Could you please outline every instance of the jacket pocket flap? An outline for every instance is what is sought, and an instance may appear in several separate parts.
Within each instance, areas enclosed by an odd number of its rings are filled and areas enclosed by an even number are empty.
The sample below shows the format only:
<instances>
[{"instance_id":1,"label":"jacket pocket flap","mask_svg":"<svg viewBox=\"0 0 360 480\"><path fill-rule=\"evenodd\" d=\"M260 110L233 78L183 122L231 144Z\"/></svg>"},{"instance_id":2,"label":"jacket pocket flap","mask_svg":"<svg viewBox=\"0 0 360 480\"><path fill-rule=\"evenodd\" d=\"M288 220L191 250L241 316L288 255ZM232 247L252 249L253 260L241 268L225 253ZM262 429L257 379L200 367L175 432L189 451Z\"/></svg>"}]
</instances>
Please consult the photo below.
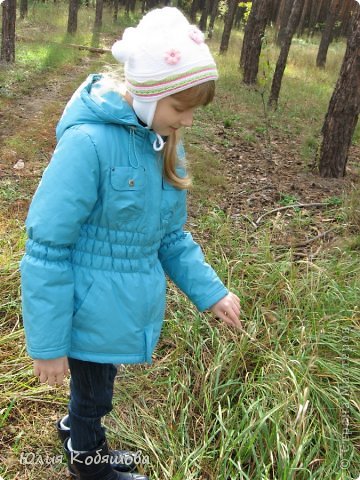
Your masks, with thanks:
<instances>
[{"instance_id":1,"label":"jacket pocket flap","mask_svg":"<svg viewBox=\"0 0 360 480\"><path fill-rule=\"evenodd\" d=\"M133 190L133 191L142 189L145 185L146 176L145 175L145 169L142 167L135 168L130 166L118 166L111 168L110 179L112 187L116 190L122 191L126 190L129 191Z\"/></svg>"}]
</instances>

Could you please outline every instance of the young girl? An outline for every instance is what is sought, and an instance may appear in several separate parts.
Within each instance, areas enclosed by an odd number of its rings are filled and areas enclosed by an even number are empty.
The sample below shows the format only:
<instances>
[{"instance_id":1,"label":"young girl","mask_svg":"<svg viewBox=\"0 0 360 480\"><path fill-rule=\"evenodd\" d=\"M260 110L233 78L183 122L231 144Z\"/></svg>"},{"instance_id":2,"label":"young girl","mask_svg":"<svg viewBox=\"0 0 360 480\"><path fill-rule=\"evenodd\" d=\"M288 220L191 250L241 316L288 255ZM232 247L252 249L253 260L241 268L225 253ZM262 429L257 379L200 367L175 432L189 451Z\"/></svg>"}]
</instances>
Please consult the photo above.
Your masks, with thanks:
<instances>
[{"instance_id":1,"label":"young girl","mask_svg":"<svg viewBox=\"0 0 360 480\"><path fill-rule=\"evenodd\" d=\"M79 87L66 107L56 130L58 144L31 203L26 223L28 237L25 254L21 263L23 312L28 354L34 359L34 374L50 385L61 384L70 367L70 397L68 413L58 424L72 478L94 480L148 479L135 471L134 453L126 451L109 451L100 418L111 411L116 364L151 363L153 351L159 339L165 311L166 273L201 311L210 310L227 324L241 328L239 298L227 290L214 271L205 261L200 247L183 227L186 221L186 190L191 184L185 168L184 151L178 135L180 127L191 127L195 108L210 103L214 94L214 82L218 77L215 63L200 31L189 23L178 9L167 7L147 13L136 28L126 28L122 40L115 43L112 49L114 57L125 64L125 90L122 94L114 81L101 74L92 75Z\"/></svg>"}]
</instances>

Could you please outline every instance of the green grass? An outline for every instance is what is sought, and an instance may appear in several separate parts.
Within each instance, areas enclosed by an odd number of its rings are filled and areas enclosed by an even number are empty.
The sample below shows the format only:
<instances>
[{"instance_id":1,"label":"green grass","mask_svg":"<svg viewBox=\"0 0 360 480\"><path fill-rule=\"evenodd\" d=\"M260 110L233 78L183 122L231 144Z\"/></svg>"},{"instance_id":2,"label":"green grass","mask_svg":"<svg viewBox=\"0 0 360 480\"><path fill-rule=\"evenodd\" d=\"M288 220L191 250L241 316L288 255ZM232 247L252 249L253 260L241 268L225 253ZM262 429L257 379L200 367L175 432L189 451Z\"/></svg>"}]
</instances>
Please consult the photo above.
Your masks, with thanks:
<instances>
[{"instance_id":1,"label":"green grass","mask_svg":"<svg viewBox=\"0 0 360 480\"><path fill-rule=\"evenodd\" d=\"M315 258L297 258L294 251L279 244L279 235L309 229L315 221L315 214L307 209L294 212L290 220L268 216L256 230L248 223L239 224L225 214L217 204L217 194L227 181L217 146L231 146L235 134L247 143L263 143L266 130L270 125L271 135L295 141L292 147L310 161L317 148L318 135L345 48L343 42L331 45L327 70L318 71L314 65L318 39L294 41L277 112L268 111L269 125L265 120L260 92L241 86L237 69L241 33L234 32L228 56L217 57L221 75L218 87L219 97L197 117L193 129L185 135L196 187L189 197L195 214L189 227L203 246L206 256L226 285L241 298L243 332L235 332L209 314L200 314L172 283L169 287L168 307L162 335L151 366L130 366L120 371L115 387L114 408L106 423L110 443L115 447L133 448L150 457L145 469L153 480L356 480L360 471L359 438L359 321L360 271L358 258L360 247L359 191L348 192L343 198L328 198L328 207L320 215L343 235ZM38 384L25 349L21 315L20 282L18 264L24 252L25 232L22 216L13 209L20 200L26 201L38 178L26 179L3 178L0 184L0 402L0 441L3 446L0 473L5 479L53 480L65 475L65 463L53 465L19 465L21 452L35 452L50 456L62 454L54 431L54 420L66 411L68 386L53 388ZM1 102L11 102L12 96L23 94L46 73L50 76L80 61L84 53L47 43L51 31L53 41L65 42L66 5L36 3L30 10L30 18L19 25L18 62L15 67L0 70ZM79 20L79 33L71 43L110 45L110 40L128 21L122 18L117 26L112 25L110 13L105 11L103 31L95 38L91 31L94 11L81 8ZM34 120L33 131L17 132L6 141L6 147L27 160L38 155L35 145L26 142L26 136L42 135L43 124ZM278 50L269 43L264 51L262 60L266 75L258 89L267 93ZM290 206L297 201L296 197L283 193L278 205ZM217 24L212 45L214 52L218 47L220 28ZM54 106L44 110L45 118L53 116ZM227 134L215 135L219 124ZM104 67L112 62L110 56L105 56ZM359 126L353 141L359 143Z\"/></svg>"}]
</instances>

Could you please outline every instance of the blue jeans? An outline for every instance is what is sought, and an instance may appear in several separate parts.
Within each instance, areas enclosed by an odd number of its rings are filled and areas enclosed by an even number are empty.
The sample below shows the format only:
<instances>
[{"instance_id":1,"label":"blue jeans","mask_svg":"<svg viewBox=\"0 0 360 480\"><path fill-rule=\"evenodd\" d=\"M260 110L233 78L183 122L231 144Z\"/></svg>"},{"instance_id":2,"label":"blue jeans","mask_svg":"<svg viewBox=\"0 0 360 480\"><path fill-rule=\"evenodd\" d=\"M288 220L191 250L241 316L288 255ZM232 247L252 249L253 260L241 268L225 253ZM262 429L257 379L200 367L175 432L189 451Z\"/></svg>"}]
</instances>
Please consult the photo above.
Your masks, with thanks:
<instances>
[{"instance_id":1,"label":"blue jeans","mask_svg":"<svg viewBox=\"0 0 360 480\"><path fill-rule=\"evenodd\" d=\"M117 369L114 365L109 363L105 364L79 360L72 358L68 358L69 366L71 374L70 383L70 400L68 406L71 441L72 449L79 451L88 451L96 449L105 439L105 431L101 424L101 418L112 410L113 387Z\"/></svg>"}]
</instances>

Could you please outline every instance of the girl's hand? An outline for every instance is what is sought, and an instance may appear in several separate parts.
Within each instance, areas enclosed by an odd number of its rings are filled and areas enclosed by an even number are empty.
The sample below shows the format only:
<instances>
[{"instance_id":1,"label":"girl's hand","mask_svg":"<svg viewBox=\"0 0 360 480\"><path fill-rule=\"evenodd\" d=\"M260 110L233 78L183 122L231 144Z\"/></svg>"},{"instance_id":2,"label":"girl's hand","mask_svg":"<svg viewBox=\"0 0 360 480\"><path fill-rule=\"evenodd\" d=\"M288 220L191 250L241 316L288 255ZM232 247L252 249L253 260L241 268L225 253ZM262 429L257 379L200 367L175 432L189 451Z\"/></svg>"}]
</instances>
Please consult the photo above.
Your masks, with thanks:
<instances>
[{"instance_id":1,"label":"girl's hand","mask_svg":"<svg viewBox=\"0 0 360 480\"><path fill-rule=\"evenodd\" d=\"M210 308L213 313L222 320L229 325L234 326L240 330L242 329L242 325L239 319L240 313L240 300L236 295L231 292L228 294Z\"/></svg>"},{"instance_id":2,"label":"girl's hand","mask_svg":"<svg viewBox=\"0 0 360 480\"><path fill-rule=\"evenodd\" d=\"M66 356L58 358L46 360L40 359L35 359L33 364L34 366L34 373L39 379L41 383L47 383L51 386L58 385L62 385L63 383L64 376L66 376L68 372L68 360Z\"/></svg>"}]
</instances>

